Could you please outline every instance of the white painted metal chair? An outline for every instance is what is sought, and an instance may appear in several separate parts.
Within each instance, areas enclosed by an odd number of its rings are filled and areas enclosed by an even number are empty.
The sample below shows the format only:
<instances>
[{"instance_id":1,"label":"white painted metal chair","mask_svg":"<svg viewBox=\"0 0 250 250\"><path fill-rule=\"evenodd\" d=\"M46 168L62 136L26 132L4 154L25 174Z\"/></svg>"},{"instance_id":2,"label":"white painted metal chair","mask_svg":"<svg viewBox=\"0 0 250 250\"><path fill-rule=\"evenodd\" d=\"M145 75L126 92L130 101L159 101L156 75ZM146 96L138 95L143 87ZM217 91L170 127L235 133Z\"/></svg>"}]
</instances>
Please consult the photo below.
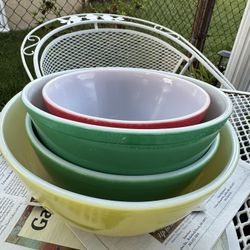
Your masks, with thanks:
<instances>
[{"instance_id":1,"label":"white painted metal chair","mask_svg":"<svg viewBox=\"0 0 250 250\"><path fill-rule=\"evenodd\" d=\"M221 84L224 88L234 88L231 84L211 62L182 36L167 28L157 24L136 18L110 14L79 14L53 19L40 25L27 34L22 44L21 49L22 62L28 75L31 80L38 77L60 71L73 69L97 67L127 67L151 69L182 74L186 72L192 63L196 60L206 68Z\"/></svg>"},{"instance_id":2,"label":"white painted metal chair","mask_svg":"<svg viewBox=\"0 0 250 250\"><path fill-rule=\"evenodd\" d=\"M78 15L68 16L51 20L33 29L25 38L21 47L21 53L23 64L28 75L31 80L38 77L59 71L72 69L96 67L131 67L151 69L178 73L183 74L187 73L191 64L196 60L202 65L220 82L222 87L226 88L225 93L229 96L233 103L234 107L234 111L230 119L237 133L240 144L240 155L242 160L250 164L250 126L249 122L250 112L250 93L244 92L236 91L234 87L212 63L200 52L185 39L178 34L167 28L154 23L135 18L115 15L101 14L80 14ZM241 210L235 217L237 221L236 229L241 231L239 241L246 248L249 244L248 236L244 236L242 232L245 225L250 225L250 221L242 223L239 218L244 213L249 212L250 196L243 205Z\"/></svg>"}]
</instances>

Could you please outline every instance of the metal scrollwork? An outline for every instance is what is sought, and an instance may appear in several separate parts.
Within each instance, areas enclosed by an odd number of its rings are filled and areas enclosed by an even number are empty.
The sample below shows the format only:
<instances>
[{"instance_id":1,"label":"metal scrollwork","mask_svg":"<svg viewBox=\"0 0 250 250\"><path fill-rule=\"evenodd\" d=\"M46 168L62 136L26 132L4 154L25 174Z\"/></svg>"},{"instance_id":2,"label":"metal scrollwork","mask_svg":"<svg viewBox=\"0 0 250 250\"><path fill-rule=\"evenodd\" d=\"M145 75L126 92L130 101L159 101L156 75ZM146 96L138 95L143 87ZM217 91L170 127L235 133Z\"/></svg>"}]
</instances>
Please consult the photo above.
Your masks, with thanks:
<instances>
[{"instance_id":1,"label":"metal scrollwork","mask_svg":"<svg viewBox=\"0 0 250 250\"><path fill-rule=\"evenodd\" d=\"M124 19L123 17L119 16L115 16L108 14L87 14L85 15L73 15L69 17L62 18L58 18L58 21L62 24L68 24L66 25L78 23L88 20L91 21L103 20L106 21L123 21Z\"/></svg>"},{"instance_id":2,"label":"metal scrollwork","mask_svg":"<svg viewBox=\"0 0 250 250\"><path fill-rule=\"evenodd\" d=\"M181 37L177 34L172 32L168 32L169 36L170 34L171 36L176 38L179 39Z\"/></svg>"},{"instance_id":3,"label":"metal scrollwork","mask_svg":"<svg viewBox=\"0 0 250 250\"><path fill-rule=\"evenodd\" d=\"M155 24L154 29L162 31L163 29L163 27L159 25L156 25Z\"/></svg>"},{"instance_id":4,"label":"metal scrollwork","mask_svg":"<svg viewBox=\"0 0 250 250\"><path fill-rule=\"evenodd\" d=\"M82 21L82 17L76 15L72 15L72 16L65 18L58 18L59 22L62 24L69 24L78 23Z\"/></svg>"},{"instance_id":5,"label":"metal scrollwork","mask_svg":"<svg viewBox=\"0 0 250 250\"><path fill-rule=\"evenodd\" d=\"M120 16L118 17L119 16L114 16L107 14L102 14L101 16L100 14L100 18L103 20L108 21L123 21L124 19L124 18Z\"/></svg>"},{"instance_id":6,"label":"metal scrollwork","mask_svg":"<svg viewBox=\"0 0 250 250\"><path fill-rule=\"evenodd\" d=\"M159 30L166 33L171 36L177 38L178 40L180 36L177 34L168 30L165 29L167 28L163 28L165 27L158 25L156 25L155 24L154 29Z\"/></svg>"},{"instance_id":7,"label":"metal scrollwork","mask_svg":"<svg viewBox=\"0 0 250 250\"><path fill-rule=\"evenodd\" d=\"M32 48L36 47L36 45L40 42L40 38L38 36L34 35L30 35L27 39L29 41L33 43L29 45L23 49L23 54L27 56L32 56L34 53L34 49Z\"/></svg>"}]
</instances>

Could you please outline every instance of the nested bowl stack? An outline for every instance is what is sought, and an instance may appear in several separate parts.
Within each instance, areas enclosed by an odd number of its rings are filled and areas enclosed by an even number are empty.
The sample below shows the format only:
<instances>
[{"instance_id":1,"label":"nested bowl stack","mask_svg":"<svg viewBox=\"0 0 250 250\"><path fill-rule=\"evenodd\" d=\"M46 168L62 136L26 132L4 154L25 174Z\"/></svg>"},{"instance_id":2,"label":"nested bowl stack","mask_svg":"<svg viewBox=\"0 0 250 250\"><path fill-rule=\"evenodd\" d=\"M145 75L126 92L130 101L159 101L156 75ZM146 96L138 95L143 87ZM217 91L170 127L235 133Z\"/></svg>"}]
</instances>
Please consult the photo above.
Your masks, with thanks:
<instances>
[{"instance_id":1,"label":"nested bowl stack","mask_svg":"<svg viewBox=\"0 0 250 250\"><path fill-rule=\"evenodd\" d=\"M32 195L47 209L61 217L66 223L83 230L94 233L112 236L130 236L147 233L173 223L190 213L227 180L236 168L239 156L239 147L236 134L227 120L232 112L232 105L228 97L218 89L206 83L186 77L173 74L139 69L113 69L109 68L82 71L62 72L43 77L31 82L3 108L0 123L0 142L1 150L6 160L31 191ZM199 100L200 107L186 113L177 113L178 108L173 111L177 116L167 117L163 108L169 98L174 97L171 105L178 105L177 95L169 93L178 89L184 100L185 92L194 101ZM71 99L83 90L86 94L82 104L86 108L83 113L79 108L80 94L77 103ZM187 118L196 119L194 123L177 125L175 124ZM79 115L79 111L85 119L74 121L75 117L67 115ZM84 88L69 88L75 81ZM166 124L173 119L176 127L170 128ZM179 82L186 82L189 87L185 89ZM126 116L117 116L125 108ZM143 107L150 111L147 115ZM90 104L96 108L86 107ZM135 85L132 79L137 79ZM124 108L124 101L128 101ZM63 86L64 91L59 90ZM152 116L158 112L158 116ZM159 110L153 109L158 106ZM71 95L66 95L72 91ZM165 128L160 127L165 124Z\"/></svg>"},{"instance_id":2,"label":"nested bowl stack","mask_svg":"<svg viewBox=\"0 0 250 250\"><path fill-rule=\"evenodd\" d=\"M63 72L40 78L28 84L22 92L22 100L33 122L38 135L40 139L47 148L62 158L70 162L88 169L111 174L126 175L152 175L177 170L185 167L197 161L207 151L232 112L232 105L228 97L219 90L203 82L184 77L180 78L193 82L207 92L210 96L211 102L206 115L204 121L198 124L179 128L153 129L139 129L108 127L72 121L50 114L45 107L42 96L42 90L46 83L58 76L66 73ZM175 74L166 74L166 78L172 76L177 77Z\"/></svg>"},{"instance_id":3,"label":"nested bowl stack","mask_svg":"<svg viewBox=\"0 0 250 250\"><path fill-rule=\"evenodd\" d=\"M218 149L197 177L192 180L186 188L175 197L159 200L135 202L116 201L108 199L95 198L85 195L78 194L62 188L58 186L47 172L47 167L38 158L30 142L25 129L26 108L22 103L20 94L17 94L4 108L1 115L0 128L1 128L0 137L1 150L5 158L14 171L23 181L31 191L32 194L45 208L61 217L65 222L77 228L97 234L101 234L113 236L126 236L142 234L150 232L172 223L186 216L211 194L217 190L229 177L233 172L237 165L239 154L239 146L237 142L237 137L232 127L229 123L217 125L216 128L220 127L220 141ZM47 126L54 130L58 128L55 123L47 123ZM207 116L207 122L211 124L213 116ZM29 109L31 117L38 118ZM37 96L37 105L39 104L40 96ZM210 111L210 115L215 115L214 112ZM67 129L64 133L70 133ZM46 115L50 118L50 114Z\"/></svg>"}]
</instances>

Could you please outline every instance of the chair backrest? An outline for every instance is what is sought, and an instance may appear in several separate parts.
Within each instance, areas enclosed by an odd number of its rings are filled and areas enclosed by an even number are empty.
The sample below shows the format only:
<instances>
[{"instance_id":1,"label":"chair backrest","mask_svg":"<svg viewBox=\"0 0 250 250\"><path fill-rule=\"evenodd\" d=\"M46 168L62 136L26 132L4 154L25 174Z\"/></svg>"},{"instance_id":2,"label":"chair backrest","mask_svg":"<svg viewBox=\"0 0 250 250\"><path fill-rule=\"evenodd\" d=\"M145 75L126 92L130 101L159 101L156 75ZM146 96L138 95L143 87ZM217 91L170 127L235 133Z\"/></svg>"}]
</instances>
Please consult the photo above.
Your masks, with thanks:
<instances>
[{"instance_id":1,"label":"chair backrest","mask_svg":"<svg viewBox=\"0 0 250 250\"><path fill-rule=\"evenodd\" d=\"M127 67L151 69L165 71L176 72L182 64L186 64L189 60L189 58L169 44L158 38L141 32L123 29L92 29L94 30L78 31L63 35L50 42L42 52L39 64L42 75L45 75L64 70L73 69L99 67ZM39 57L34 60L38 61Z\"/></svg>"},{"instance_id":2,"label":"chair backrest","mask_svg":"<svg viewBox=\"0 0 250 250\"><path fill-rule=\"evenodd\" d=\"M180 35L167 28L151 22L135 18L116 15L104 14L79 14L77 15L69 16L53 19L33 29L24 39L21 48L21 53L23 64L28 75L32 79L56 72L73 69L99 67L127 67L151 69L182 74L186 72L194 60L198 60L221 84L225 88L235 88L231 84L208 59Z\"/></svg>"}]
</instances>

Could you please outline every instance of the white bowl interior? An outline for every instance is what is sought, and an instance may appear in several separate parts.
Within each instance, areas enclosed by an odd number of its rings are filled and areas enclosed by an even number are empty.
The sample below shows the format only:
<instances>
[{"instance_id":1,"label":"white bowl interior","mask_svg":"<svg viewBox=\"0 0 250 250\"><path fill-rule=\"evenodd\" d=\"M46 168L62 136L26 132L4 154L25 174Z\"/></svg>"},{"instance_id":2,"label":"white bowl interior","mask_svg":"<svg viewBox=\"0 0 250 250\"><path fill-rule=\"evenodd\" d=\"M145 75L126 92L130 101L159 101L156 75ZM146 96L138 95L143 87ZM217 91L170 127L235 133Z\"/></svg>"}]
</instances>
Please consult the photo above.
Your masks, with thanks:
<instances>
[{"instance_id":1,"label":"white bowl interior","mask_svg":"<svg viewBox=\"0 0 250 250\"><path fill-rule=\"evenodd\" d=\"M45 99L52 105L60 109L65 109L69 112L78 113L82 115L91 116L108 119L135 121L149 121L171 119L176 119L187 116L194 115L198 112L203 112L209 105L210 100L209 96L203 89L189 81L183 79L152 71L129 69L94 69L79 72L75 72L60 76L52 80L44 87L43 92Z\"/></svg>"},{"instance_id":2,"label":"white bowl interior","mask_svg":"<svg viewBox=\"0 0 250 250\"><path fill-rule=\"evenodd\" d=\"M228 106L232 105L229 101L225 94L220 90L208 84L198 80L183 76L180 76L181 78L189 80L203 89L209 94L210 98L210 104L208 110L204 119L203 122L210 121L215 119L219 119L220 116L223 116L230 111L231 113L230 107ZM38 79L35 81L33 83L30 87L27 93L27 98L33 105L42 110L48 112L46 107L45 107L42 95L42 90L48 81L47 79L52 80L55 78L55 74L50 77ZM175 76L175 74L168 73L164 73L168 76ZM56 76L64 75L64 71L60 73L56 74Z\"/></svg>"}]
</instances>

